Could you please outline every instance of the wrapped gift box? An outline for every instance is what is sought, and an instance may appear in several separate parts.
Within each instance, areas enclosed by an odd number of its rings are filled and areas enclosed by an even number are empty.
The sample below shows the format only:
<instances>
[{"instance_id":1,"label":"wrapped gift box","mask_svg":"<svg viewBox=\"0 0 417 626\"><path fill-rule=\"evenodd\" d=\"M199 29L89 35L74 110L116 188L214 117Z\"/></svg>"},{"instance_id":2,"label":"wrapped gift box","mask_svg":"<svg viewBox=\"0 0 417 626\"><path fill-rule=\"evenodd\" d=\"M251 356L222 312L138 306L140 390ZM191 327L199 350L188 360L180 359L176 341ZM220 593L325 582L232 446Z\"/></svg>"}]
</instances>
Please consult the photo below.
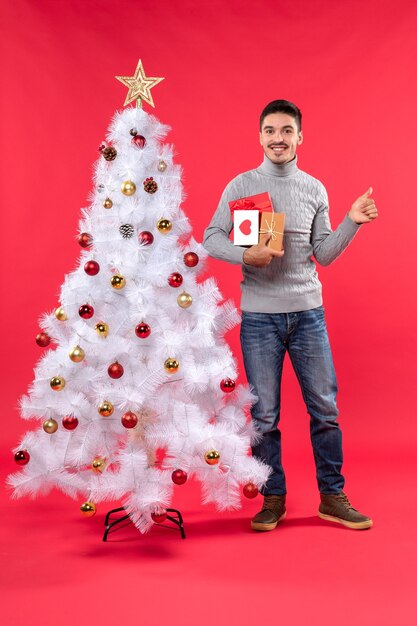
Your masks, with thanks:
<instances>
[{"instance_id":1,"label":"wrapped gift box","mask_svg":"<svg viewBox=\"0 0 417 626\"><path fill-rule=\"evenodd\" d=\"M234 231L233 234L233 243L236 245L247 246L256 245L259 241L260 211L273 211L272 201L268 192L261 193L228 202L233 218Z\"/></svg>"},{"instance_id":2,"label":"wrapped gift box","mask_svg":"<svg viewBox=\"0 0 417 626\"><path fill-rule=\"evenodd\" d=\"M235 245L255 245L269 234L271 234L271 238L267 245L274 250L281 251L284 231L285 217L285 213L275 213L273 207L271 198L268 192L258 194L234 200L228 203L233 217L234 230L233 235L233 241ZM259 234L254 232L255 227L255 223L258 224ZM259 216L261 216L260 225L259 224Z\"/></svg>"},{"instance_id":3,"label":"wrapped gift box","mask_svg":"<svg viewBox=\"0 0 417 626\"><path fill-rule=\"evenodd\" d=\"M263 193L250 196L231 201L228 203L231 211L233 215L236 210L255 210L273 212L274 210L270 196L268 192L263 192Z\"/></svg>"},{"instance_id":4,"label":"wrapped gift box","mask_svg":"<svg viewBox=\"0 0 417 626\"><path fill-rule=\"evenodd\" d=\"M273 213L263 212L261 215L260 236L260 240L270 234L271 236L267 246L277 251L281 251L284 233L285 215L284 213Z\"/></svg>"}]
</instances>

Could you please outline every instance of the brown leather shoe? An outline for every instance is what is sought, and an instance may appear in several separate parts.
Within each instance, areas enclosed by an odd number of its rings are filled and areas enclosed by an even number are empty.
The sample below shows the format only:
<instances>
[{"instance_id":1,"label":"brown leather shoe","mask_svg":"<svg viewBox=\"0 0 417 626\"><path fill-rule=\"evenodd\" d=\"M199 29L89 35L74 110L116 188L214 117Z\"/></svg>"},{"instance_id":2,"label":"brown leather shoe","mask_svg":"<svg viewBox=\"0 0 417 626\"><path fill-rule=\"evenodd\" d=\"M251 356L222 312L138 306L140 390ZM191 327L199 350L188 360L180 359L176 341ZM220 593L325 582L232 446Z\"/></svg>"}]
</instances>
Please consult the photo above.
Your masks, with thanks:
<instances>
[{"instance_id":1,"label":"brown leather shoe","mask_svg":"<svg viewBox=\"0 0 417 626\"><path fill-rule=\"evenodd\" d=\"M286 509L285 505L286 495L270 495L264 497L263 509L255 515L251 522L251 528L258 531L269 531L275 529L278 523L284 519L286 515Z\"/></svg>"},{"instance_id":2,"label":"brown leather shoe","mask_svg":"<svg viewBox=\"0 0 417 626\"><path fill-rule=\"evenodd\" d=\"M346 495L342 491L338 494L334 494L330 495L320 494L321 501L318 514L321 519L336 522L342 524L351 529L368 529L374 524L370 518L360 513L352 507Z\"/></svg>"}]
</instances>

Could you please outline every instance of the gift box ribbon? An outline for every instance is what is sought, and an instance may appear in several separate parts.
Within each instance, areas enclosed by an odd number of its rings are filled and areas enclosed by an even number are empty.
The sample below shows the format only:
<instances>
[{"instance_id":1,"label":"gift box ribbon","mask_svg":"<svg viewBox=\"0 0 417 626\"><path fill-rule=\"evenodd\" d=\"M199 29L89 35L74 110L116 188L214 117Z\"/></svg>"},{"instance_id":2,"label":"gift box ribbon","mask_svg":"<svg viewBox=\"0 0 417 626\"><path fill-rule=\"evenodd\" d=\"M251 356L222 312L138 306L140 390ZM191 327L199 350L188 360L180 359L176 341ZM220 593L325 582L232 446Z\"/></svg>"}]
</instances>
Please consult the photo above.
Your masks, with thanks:
<instances>
[{"instance_id":1,"label":"gift box ribbon","mask_svg":"<svg viewBox=\"0 0 417 626\"><path fill-rule=\"evenodd\" d=\"M270 223L268 223L268 218L265 217L265 221L266 223L267 229L260 229L260 234L271 234L271 239L275 241L278 237L278 235L283 235L284 233L277 230L274 230L274 219L272 218Z\"/></svg>"},{"instance_id":2,"label":"gift box ribbon","mask_svg":"<svg viewBox=\"0 0 417 626\"><path fill-rule=\"evenodd\" d=\"M252 201L246 198L242 198L232 203L231 208L230 206L231 211L240 210L249 210L254 208L256 204Z\"/></svg>"}]
</instances>

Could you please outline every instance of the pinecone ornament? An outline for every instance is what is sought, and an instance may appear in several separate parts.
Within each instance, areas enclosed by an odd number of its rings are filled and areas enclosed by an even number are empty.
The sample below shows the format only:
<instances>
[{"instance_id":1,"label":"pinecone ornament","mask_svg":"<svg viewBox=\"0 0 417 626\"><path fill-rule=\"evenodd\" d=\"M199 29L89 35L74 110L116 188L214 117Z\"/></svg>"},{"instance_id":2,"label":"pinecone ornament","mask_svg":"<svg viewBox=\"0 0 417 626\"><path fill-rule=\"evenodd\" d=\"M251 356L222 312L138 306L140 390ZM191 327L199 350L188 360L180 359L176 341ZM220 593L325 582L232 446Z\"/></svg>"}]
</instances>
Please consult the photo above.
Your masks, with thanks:
<instances>
[{"instance_id":1,"label":"pinecone ornament","mask_svg":"<svg viewBox=\"0 0 417 626\"><path fill-rule=\"evenodd\" d=\"M116 149L112 146L106 146L101 152L102 156L104 157L106 161L112 161L116 158L117 154L117 153Z\"/></svg>"},{"instance_id":2,"label":"pinecone ornament","mask_svg":"<svg viewBox=\"0 0 417 626\"><path fill-rule=\"evenodd\" d=\"M124 224L119 227L119 231L122 236L124 239L128 239L132 237L134 233L134 229L132 225L130 224Z\"/></svg>"},{"instance_id":3,"label":"pinecone ornament","mask_svg":"<svg viewBox=\"0 0 417 626\"><path fill-rule=\"evenodd\" d=\"M153 177L146 178L143 184L144 186L144 190L149 193L154 193L157 191L158 187L157 183L153 179Z\"/></svg>"}]
</instances>

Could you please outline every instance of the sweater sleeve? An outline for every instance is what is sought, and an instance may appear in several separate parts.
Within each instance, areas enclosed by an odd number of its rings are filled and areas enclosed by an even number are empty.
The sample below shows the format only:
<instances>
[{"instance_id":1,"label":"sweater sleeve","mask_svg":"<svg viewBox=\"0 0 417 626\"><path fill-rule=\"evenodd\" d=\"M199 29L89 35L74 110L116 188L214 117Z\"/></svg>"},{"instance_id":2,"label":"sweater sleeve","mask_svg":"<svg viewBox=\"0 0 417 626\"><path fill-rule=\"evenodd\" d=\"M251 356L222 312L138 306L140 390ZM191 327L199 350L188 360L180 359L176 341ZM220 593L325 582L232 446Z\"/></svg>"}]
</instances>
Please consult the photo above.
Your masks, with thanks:
<instances>
[{"instance_id":1,"label":"sweater sleeve","mask_svg":"<svg viewBox=\"0 0 417 626\"><path fill-rule=\"evenodd\" d=\"M245 248L235 245L230 241L229 236L233 228L233 222L228 202L237 199L242 195L239 191L238 187L233 180L226 188L223 193L217 208L210 223L204 233L203 247L208 251L210 256L235 264L242 264Z\"/></svg>"},{"instance_id":2,"label":"sweater sleeve","mask_svg":"<svg viewBox=\"0 0 417 626\"><path fill-rule=\"evenodd\" d=\"M311 241L313 248L313 253L315 258L319 264L325 266L330 264L343 252L353 239L361 226L357 224L346 215L344 219L336 229L332 232L329 216L329 210L327 193L323 186L321 186L318 195L318 209L312 225Z\"/></svg>"}]
</instances>

